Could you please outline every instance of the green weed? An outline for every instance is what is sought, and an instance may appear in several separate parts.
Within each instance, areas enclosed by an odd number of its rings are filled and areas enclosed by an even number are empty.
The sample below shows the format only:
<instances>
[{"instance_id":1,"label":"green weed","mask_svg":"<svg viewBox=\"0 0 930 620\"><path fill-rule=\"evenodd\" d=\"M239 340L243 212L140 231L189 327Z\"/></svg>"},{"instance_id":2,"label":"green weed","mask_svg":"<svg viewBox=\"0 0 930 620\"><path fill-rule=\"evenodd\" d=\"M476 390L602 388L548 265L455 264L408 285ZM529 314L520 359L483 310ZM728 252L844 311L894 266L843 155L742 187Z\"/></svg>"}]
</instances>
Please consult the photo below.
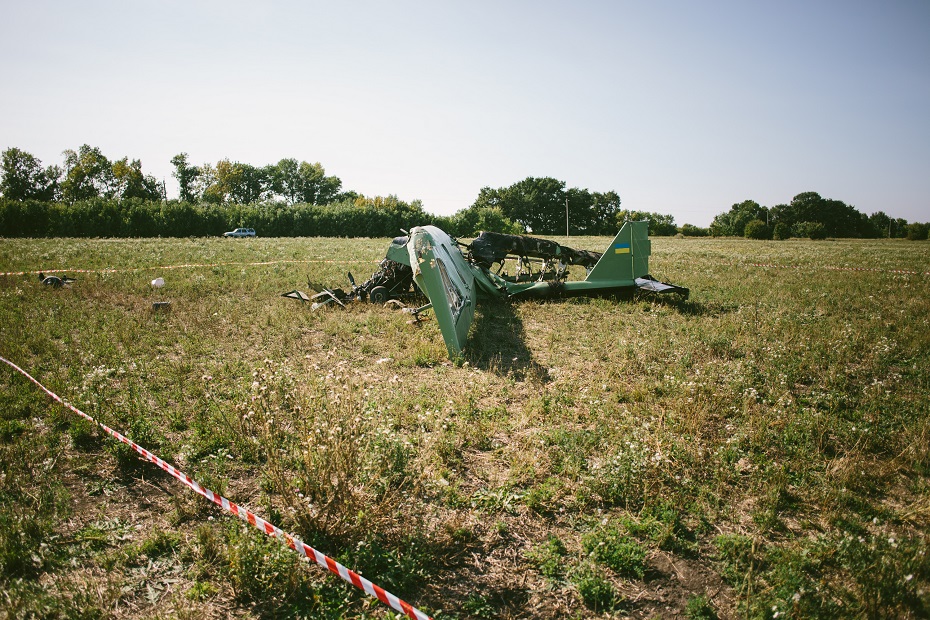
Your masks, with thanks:
<instances>
[{"instance_id":1,"label":"green weed","mask_svg":"<svg viewBox=\"0 0 930 620\"><path fill-rule=\"evenodd\" d=\"M623 601L611 584L598 569L595 565L588 563L582 563L570 573L569 578L576 588L585 605L596 612L611 611Z\"/></svg>"},{"instance_id":2,"label":"green weed","mask_svg":"<svg viewBox=\"0 0 930 620\"><path fill-rule=\"evenodd\" d=\"M659 549L687 554L695 551L695 534L682 522L682 513L667 502L661 502L644 508L638 520L630 519L621 519L622 524L632 535L650 540Z\"/></svg>"},{"instance_id":3,"label":"green weed","mask_svg":"<svg viewBox=\"0 0 930 620\"><path fill-rule=\"evenodd\" d=\"M521 498L521 494L505 487L495 489L478 489L472 496L470 504L474 509L489 513L504 512L513 514L516 513L517 506Z\"/></svg>"},{"instance_id":4,"label":"green weed","mask_svg":"<svg viewBox=\"0 0 930 620\"><path fill-rule=\"evenodd\" d=\"M218 591L217 587L208 582L201 582L197 581L188 589L185 595L189 600L202 601L216 595Z\"/></svg>"},{"instance_id":5,"label":"green weed","mask_svg":"<svg viewBox=\"0 0 930 620\"><path fill-rule=\"evenodd\" d=\"M149 558L157 558L161 556L175 552L180 544L180 536L175 532L159 530L149 535L146 539L139 544L138 548L140 553Z\"/></svg>"},{"instance_id":6,"label":"green weed","mask_svg":"<svg viewBox=\"0 0 930 620\"><path fill-rule=\"evenodd\" d=\"M565 570L565 557L567 554L567 550L563 542L556 535L550 535L547 540L543 543L530 549L525 555L537 568L544 576L552 580L557 580L563 577Z\"/></svg>"},{"instance_id":7,"label":"green weed","mask_svg":"<svg viewBox=\"0 0 930 620\"><path fill-rule=\"evenodd\" d=\"M646 568L645 560L646 550L634 539L627 536L616 526L608 523L599 525L593 530L582 537L582 545L586 553L599 562L607 566L622 576L642 579L645 574Z\"/></svg>"},{"instance_id":8,"label":"green weed","mask_svg":"<svg viewBox=\"0 0 930 620\"><path fill-rule=\"evenodd\" d=\"M689 620L717 620L718 617L709 599L706 595L697 595L689 597L684 612L685 617Z\"/></svg>"},{"instance_id":9,"label":"green weed","mask_svg":"<svg viewBox=\"0 0 930 620\"><path fill-rule=\"evenodd\" d=\"M478 594L471 594L465 601L462 606L462 610L467 613L470 617L490 620L491 619L498 617L497 611L493 605L486 596Z\"/></svg>"},{"instance_id":10,"label":"green weed","mask_svg":"<svg viewBox=\"0 0 930 620\"><path fill-rule=\"evenodd\" d=\"M228 540L230 548L225 574L233 588L237 599L242 602L255 605L262 615L294 617L307 617L324 614L332 608L338 609L342 601L335 603L321 600L323 587L312 579L301 566L296 556L277 542L266 538L262 534L244 529L244 526L231 525Z\"/></svg>"}]
</instances>

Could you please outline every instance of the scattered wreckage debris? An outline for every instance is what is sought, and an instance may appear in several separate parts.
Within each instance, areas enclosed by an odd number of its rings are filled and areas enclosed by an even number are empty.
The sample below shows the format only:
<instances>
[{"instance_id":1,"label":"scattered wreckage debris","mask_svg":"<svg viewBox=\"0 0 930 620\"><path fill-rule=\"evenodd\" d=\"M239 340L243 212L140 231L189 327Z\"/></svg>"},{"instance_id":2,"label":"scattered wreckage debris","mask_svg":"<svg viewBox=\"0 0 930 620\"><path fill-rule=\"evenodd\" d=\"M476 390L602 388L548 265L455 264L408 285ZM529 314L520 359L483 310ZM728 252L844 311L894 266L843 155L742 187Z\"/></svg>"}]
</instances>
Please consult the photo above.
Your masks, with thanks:
<instances>
[{"instance_id":1,"label":"scattered wreckage debris","mask_svg":"<svg viewBox=\"0 0 930 620\"><path fill-rule=\"evenodd\" d=\"M458 242L434 226L416 227L404 235L393 239L377 271L364 284L356 285L352 273L347 274L352 287L348 290L323 288L311 296L295 289L282 296L311 302L314 309L333 303L343 307L355 300L400 307L417 297L426 297L427 304L412 308L404 307L419 323L421 312L433 309L450 357L458 356L464 348L478 298L523 299L547 299L580 296L613 296L626 292L639 290L651 293L675 293L687 299L690 289L661 282L649 275L648 258L651 253L651 242L648 238L648 222L625 222L611 244L602 253L573 249L553 241L526 236L483 232L469 244ZM569 266L582 266L586 272L585 280L569 280ZM512 275L505 269L511 262L514 266Z\"/></svg>"},{"instance_id":2,"label":"scattered wreckage debris","mask_svg":"<svg viewBox=\"0 0 930 620\"><path fill-rule=\"evenodd\" d=\"M46 286L53 288L60 288L66 285L69 285L77 280L76 279L65 275L57 276L45 276L41 271L38 275L39 281Z\"/></svg>"},{"instance_id":3,"label":"scattered wreckage debris","mask_svg":"<svg viewBox=\"0 0 930 620\"><path fill-rule=\"evenodd\" d=\"M514 259L518 262L514 281L533 279L529 259L539 259L542 263L541 274L550 274L550 279L564 277L564 269L571 265L581 265L588 269L593 268L601 257L602 253L585 250L575 250L553 241L526 236L489 232L482 232L467 247L469 261L491 270L496 263L498 267L496 273L500 275L508 258Z\"/></svg>"},{"instance_id":4,"label":"scattered wreckage debris","mask_svg":"<svg viewBox=\"0 0 930 620\"><path fill-rule=\"evenodd\" d=\"M351 287L348 292L340 288L333 289L315 286L308 278L307 286L316 292L311 295L296 289L283 294L281 296L313 303L312 310L333 303L342 306L354 301L363 301L395 307L405 307L404 301L411 301L417 296L423 297L413 280L413 270L408 263L406 248L407 236L393 238L386 257L379 263L378 270L364 283L357 285L351 272L347 274Z\"/></svg>"}]
</instances>

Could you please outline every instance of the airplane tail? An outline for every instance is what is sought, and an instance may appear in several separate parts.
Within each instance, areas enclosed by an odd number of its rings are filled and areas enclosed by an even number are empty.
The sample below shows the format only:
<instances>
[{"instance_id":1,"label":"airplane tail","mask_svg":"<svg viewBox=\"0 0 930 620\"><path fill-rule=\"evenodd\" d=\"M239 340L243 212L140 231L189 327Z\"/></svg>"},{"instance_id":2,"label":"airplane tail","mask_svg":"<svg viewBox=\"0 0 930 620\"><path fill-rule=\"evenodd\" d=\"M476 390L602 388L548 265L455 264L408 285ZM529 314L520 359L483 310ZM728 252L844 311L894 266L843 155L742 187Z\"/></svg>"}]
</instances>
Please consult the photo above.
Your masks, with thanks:
<instances>
[{"instance_id":1,"label":"airplane tail","mask_svg":"<svg viewBox=\"0 0 930 620\"><path fill-rule=\"evenodd\" d=\"M622 227L613 241L604 252L600 259L586 278L586 282L603 282L623 280L633 281L649 274L648 261L651 251L651 242L648 238L648 221L631 222L627 221Z\"/></svg>"}]
</instances>

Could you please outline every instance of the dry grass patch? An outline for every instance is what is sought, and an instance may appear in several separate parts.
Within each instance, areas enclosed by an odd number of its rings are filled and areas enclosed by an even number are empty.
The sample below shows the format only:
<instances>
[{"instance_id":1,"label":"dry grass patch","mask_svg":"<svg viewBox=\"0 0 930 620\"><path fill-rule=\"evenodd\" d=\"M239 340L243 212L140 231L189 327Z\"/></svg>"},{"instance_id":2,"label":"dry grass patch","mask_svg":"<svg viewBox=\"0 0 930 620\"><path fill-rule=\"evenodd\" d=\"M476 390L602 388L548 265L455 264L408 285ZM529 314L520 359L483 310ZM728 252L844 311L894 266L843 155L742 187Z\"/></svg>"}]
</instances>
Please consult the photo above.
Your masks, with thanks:
<instances>
[{"instance_id":1,"label":"dry grass patch","mask_svg":"<svg viewBox=\"0 0 930 620\"><path fill-rule=\"evenodd\" d=\"M34 276L0 277L0 350L80 408L125 432L211 487L261 514L438 618L770 617L775 613L798 617L922 617L930 607L927 538L930 312L928 277L845 268L927 270L930 245L892 241L783 242L654 238L652 273L692 289L690 301L648 298L481 305L464 358L450 363L434 321L412 327L404 314L365 305L316 312L279 294L312 281L345 287L347 270L364 279L373 270L388 240L303 239L5 240L0 257L8 270L112 268L115 272L82 274L70 289L45 290ZM6 406L0 417L0 607L6 615L141 617L385 617L385 608L226 516L93 432L7 369L0 372ZM599 248L610 240L572 239L572 247ZM169 312L151 311L158 299L172 302ZM234 264L159 270L155 266ZM148 284L158 274L167 280L162 290Z\"/></svg>"}]
</instances>

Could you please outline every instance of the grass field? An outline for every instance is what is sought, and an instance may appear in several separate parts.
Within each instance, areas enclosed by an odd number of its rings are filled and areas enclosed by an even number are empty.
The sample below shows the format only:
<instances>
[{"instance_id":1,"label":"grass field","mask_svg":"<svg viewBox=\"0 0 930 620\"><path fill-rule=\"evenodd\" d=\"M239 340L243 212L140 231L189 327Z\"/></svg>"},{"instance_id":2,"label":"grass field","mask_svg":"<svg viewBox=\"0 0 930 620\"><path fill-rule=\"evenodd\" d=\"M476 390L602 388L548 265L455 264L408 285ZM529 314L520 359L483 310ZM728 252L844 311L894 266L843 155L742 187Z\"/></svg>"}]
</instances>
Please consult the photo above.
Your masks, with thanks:
<instances>
[{"instance_id":1,"label":"grass field","mask_svg":"<svg viewBox=\"0 0 930 620\"><path fill-rule=\"evenodd\" d=\"M0 276L0 352L74 405L150 449L212 489L251 509L436 618L922 618L930 608L930 243L898 241L757 242L739 239L654 239L651 272L660 279L692 288L690 301L651 298L481 305L464 358L449 362L436 323L411 326L403 313L366 305L319 311L278 295L312 281L345 286L347 269L362 281L376 268L387 239L256 239L0 240L0 271L30 273ZM220 511L53 401L4 364L0 379L0 618L393 618L386 607ZM57 291L42 286L34 272L69 269L78 281ZM568 239L571 247L601 250L609 239ZM170 310L153 311L154 301L170 301ZM167 283L159 290L148 283L160 275Z\"/></svg>"}]
</instances>

